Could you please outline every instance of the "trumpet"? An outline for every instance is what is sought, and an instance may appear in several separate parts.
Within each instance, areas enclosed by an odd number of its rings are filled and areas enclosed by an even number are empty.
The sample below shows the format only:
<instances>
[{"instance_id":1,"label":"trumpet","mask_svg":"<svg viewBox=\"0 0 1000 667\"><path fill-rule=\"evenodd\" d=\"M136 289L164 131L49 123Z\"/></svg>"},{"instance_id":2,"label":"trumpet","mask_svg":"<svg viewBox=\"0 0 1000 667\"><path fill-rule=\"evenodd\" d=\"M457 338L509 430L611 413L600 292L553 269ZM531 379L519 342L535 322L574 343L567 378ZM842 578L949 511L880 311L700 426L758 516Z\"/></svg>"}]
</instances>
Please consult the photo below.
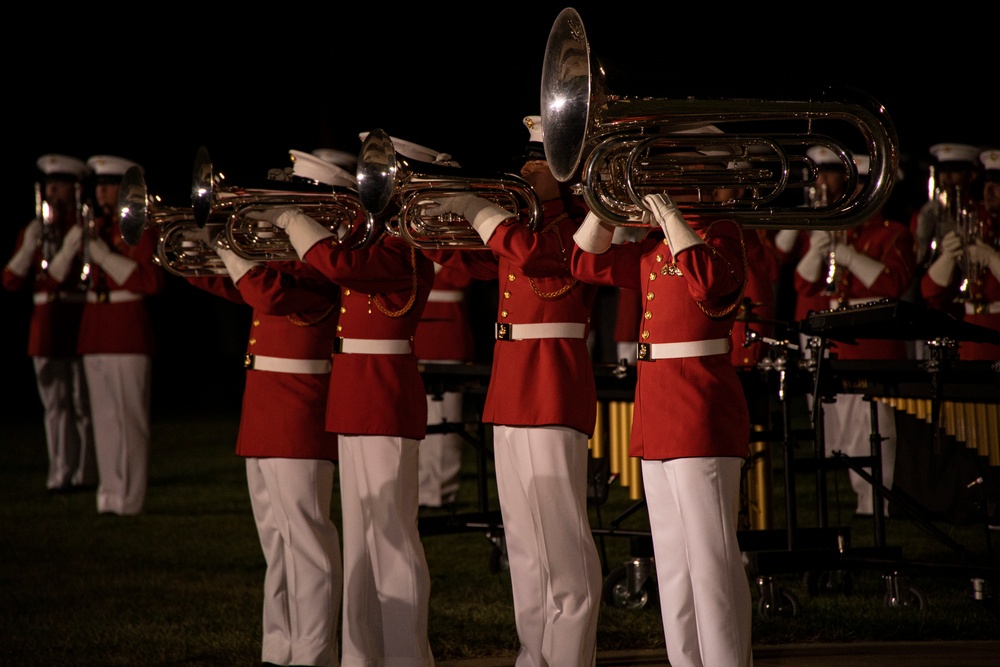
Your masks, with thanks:
<instances>
[{"instance_id":1,"label":"trumpet","mask_svg":"<svg viewBox=\"0 0 1000 667\"><path fill-rule=\"evenodd\" d=\"M408 159L397 153L390 136L381 129L374 129L366 136L359 155L357 175L361 204L368 218L370 227L382 227L387 233L400 237L417 248L490 249L465 218L452 214L436 215L429 212L430 208L448 197L471 194L485 198L515 214L533 231L539 228L542 218L542 207L534 191L526 181L512 174L472 175L452 167L444 167L421 163L419 173Z\"/></svg>"},{"instance_id":2,"label":"trumpet","mask_svg":"<svg viewBox=\"0 0 1000 667\"><path fill-rule=\"evenodd\" d=\"M974 286L981 283L986 270L984 266L975 263L971 260L968 249L983 237L984 225L975 210L962 205L958 211L956 218L956 231L962 243L962 249L960 269L961 274L958 289L958 293L954 299L956 303L972 304L974 312L980 313L981 306L985 305L985 299L981 293L976 293Z\"/></svg>"},{"instance_id":3,"label":"trumpet","mask_svg":"<svg viewBox=\"0 0 1000 667\"><path fill-rule=\"evenodd\" d=\"M624 98L607 91L604 73L591 52L581 18L573 7L562 10L550 31L543 64L541 98L544 149L551 171L562 183L578 177L587 206L605 220L618 225L642 226L643 196L667 190L696 194L695 201L678 203L680 210L697 215L725 215L748 227L779 229L843 229L858 225L882 207L889 196L898 163L898 144L893 124L881 105L861 94L855 102L837 100L797 101ZM841 156L849 175L845 196L824 209L803 210L801 190L815 184L816 168L804 153L809 145L822 145ZM861 187L848 145L864 146L871 159L869 179ZM715 202L712 192L725 189L741 191L742 195Z\"/></svg>"},{"instance_id":4,"label":"trumpet","mask_svg":"<svg viewBox=\"0 0 1000 667\"><path fill-rule=\"evenodd\" d=\"M358 194L348 188L337 186L319 186L309 189L303 184L290 185L276 180L270 187L257 189L223 186L224 175L214 173L207 150L201 146L196 157L192 189L192 206L195 223L202 228L210 222L222 224L226 245L237 255L252 261L299 260L298 256L284 231L252 215L269 208L293 206L334 232L341 239L349 238L354 248L371 242L371 230L356 231L357 222L367 219Z\"/></svg>"}]
</instances>

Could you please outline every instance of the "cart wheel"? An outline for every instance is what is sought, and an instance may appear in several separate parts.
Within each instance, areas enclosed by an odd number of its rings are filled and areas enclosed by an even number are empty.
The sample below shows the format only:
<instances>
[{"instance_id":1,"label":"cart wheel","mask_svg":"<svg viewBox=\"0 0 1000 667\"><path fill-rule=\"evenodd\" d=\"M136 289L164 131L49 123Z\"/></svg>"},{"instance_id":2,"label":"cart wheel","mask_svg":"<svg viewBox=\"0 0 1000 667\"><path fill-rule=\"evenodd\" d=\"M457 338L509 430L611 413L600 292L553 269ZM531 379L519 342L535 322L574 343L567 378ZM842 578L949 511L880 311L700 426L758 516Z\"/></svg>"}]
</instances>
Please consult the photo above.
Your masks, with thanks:
<instances>
[{"instance_id":1,"label":"cart wheel","mask_svg":"<svg viewBox=\"0 0 1000 667\"><path fill-rule=\"evenodd\" d=\"M793 617L798 615L800 604L796 596L788 590L778 587L768 587L763 589L758 604L757 609L759 616L767 621L781 617Z\"/></svg>"},{"instance_id":2,"label":"cart wheel","mask_svg":"<svg viewBox=\"0 0 1000 667\"><path fill-rule=\"evenodd\" d=\"M849 571L836 570L834 571L806 572L803 578L803 583L809 595L813 596L828 594L837 594L850 595L852 591L852 577Z\"/></svg>"},{"instance_id":3,"label":"cart wheel","mask_svg":"<svg viewBox=\"0 0 1000 667\"><path fill-rule=\"evenodd\" d=\"M629 566L623 566L614 570L606 577L603 587L603 601L609 606L624 609L635 610L644 608L648 605L654 604L657 598L657 591L654 578L650 577L644 581L640 590L634 593L630 591L629 582Z\"/></svg>"},{"instance_id":4,"label":"cart wheel","mask_svg":"<svg viewBox=\"0 0 1000 667\"><path fill-rule=\"evenodd\" d=\"M910 585L904 585L902 586L890 587L886 594L884 601L885 606L889 608L912 608L920 610L927 608L928 603L925 594L917 587Z\"/></svg>"}]
</instances>

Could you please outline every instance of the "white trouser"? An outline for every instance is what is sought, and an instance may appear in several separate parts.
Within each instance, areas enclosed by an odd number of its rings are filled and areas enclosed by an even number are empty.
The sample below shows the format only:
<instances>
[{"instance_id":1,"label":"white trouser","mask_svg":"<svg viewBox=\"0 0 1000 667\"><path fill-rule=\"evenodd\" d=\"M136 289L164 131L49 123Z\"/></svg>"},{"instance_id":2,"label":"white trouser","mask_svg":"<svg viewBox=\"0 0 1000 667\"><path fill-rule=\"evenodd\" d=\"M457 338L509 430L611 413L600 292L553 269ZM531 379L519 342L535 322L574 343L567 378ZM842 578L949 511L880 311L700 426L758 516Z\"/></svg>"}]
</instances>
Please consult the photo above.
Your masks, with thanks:
<instances>
[{"instance_id":1,"label":"white trouser","mask_svg":"<svg viewBox=\"0 0 1000 667\"><path fill-rule=\"evenodd\" d=\"M339 440L339 454L344 562L344 587L341 667L431 667L434 663L428 637L428 615L430 576L417 525L418 505L417 465L419 441L395 436L341 436Z\"/></svg>"},{"instance_id":2,"label":"white trouser","mask_svg":"<svg viewBox=\"0 0 1000 667\"><path fill-rule=\"evenodd\" d=\"M494 457L499 499L512 585L516 626L520 643L516 667L588 667L596 661L596 634L602 587L601 568L587 513L588 437L579 431L563 427L515 427L494 425Z\"/></svg>"},{"instance_id":3,"label":"white trouser","mask_svg":"<svg viewBox=\"0 0 1000 667\"><path fill-rule=\"evenodd\" d=\"M462 461L463 439L459 433L428 433L419 446L419 505L437 507L454 501L459 487ZM462 392L445 392L439 397L427 394L428 418L428 425L449 424L461 424L463 419Z\"/></svg>"},{"instance_id":4,"label":"white trouser","mask_svg":"<svg viewBox=\"0 0 1000 667\"><path fill-rule=\"evenodd\" d=\"M734 457L692 457L667 460L642 460L643 482L652 534L661 612L668 658L672 667L749 667L752 663L751 622L751 594L737 538L742 459Z\"/></svg>"},{"instance_id":5,"label":"white trouser","mask_svg":"<svg viewBox=\"0 0 1000 667\"><path fill-rule=\"evenodd\" d=\"M49 465L47 480L47 489L64 489L74 486L93 485L97 479L97 474L88 395L82 360L78 357L34 357L33 361L39 397L43 408Z\"/></svg>"},{"instance_id":6,"label":"white trouser","mask_svg":"<svg viewBox=\"0 0 1000 667\"><path fill-rule=\"evenodd\" d=\"M340 611L343 577L338 530L330 518L335 468L334 462L321 460L276 458L246 458L247 481L255 521L266 565L263 599L262 661L280 665L307 665L335 667L339 664L336 636Z\"/></svg>"},{"instance_id":7,"label":"white trouser","mask_svg":"<svg viewBox=\"0 0 1000 667\"><path fill-rule=\"evenodd\" d=\"M823 404L824 434L825 451L828 457L838 451L850 457L863 457L871 455L871 432L870 403L865 401L860 394L837 394L835 403ZM876 402L878 429L881 439L882 475L883 486L892 489L897 446L894 409L882 402ZM875 508L871 484L854 471L849 469L849 479L857 499L856 512L870 516ZM883 513L887 512L888 502L883 501ZM871 467L864 467L865 472L871 472Z\"/></svg>"},{"instance_id":8,"label":"white trouser","mask_svg":"<svg viewBox=\"0 0 1000 667\"><path fill-rule=\"evenodd\" d=\"M151 356L138 354L93 354L83 358L91 406L92 421L99 480L97 492L97 508L99 512L126 515L139 514L143 509L147 490L150 438Z\"/></svg>"}]
</instances>

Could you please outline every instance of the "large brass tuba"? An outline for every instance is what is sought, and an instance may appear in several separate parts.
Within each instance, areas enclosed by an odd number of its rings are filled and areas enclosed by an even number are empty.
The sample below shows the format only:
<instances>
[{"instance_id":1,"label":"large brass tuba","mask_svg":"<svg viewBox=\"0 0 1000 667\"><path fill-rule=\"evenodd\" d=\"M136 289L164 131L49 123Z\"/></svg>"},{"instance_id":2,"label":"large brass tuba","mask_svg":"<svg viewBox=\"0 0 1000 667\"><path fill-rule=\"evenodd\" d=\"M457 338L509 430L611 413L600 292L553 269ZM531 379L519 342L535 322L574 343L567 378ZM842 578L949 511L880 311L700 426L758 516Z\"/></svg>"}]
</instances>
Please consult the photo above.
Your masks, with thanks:
<instances>
[{"instance_id":1,"label":"large brass tuba","mask_svg":"<svg viewBox=\"0 0 1000 667\"><path fill-rule=\"evenodd\" d=\"M895 130L883 107L860 93L858 102L830 101L778 101L735 99L670 99L618 97L606 90L604 74L591 53L581 18L573 7L561 11L550 31L543 64L541 99L544 150L550 167L559 181L567 182L579 175L585 203L603 219L621 225L641 225L643 195L664 191L698 193L698 202L678 204L682 211L704 215L725 215L748 227L780 229L845 229L861 223L886 203L899 160ZM841 156L850 176L845 196L827 206L804 210L803 190L815 184L816 167L804 152L811 145L823 145ZM849 145L870 156L870 176L857 190L858 175ZM739 194L721 198L716 193L733 190Z\"/></svg>"},{"instance_id":2,"label":"large brass tuba","mask_svg":"<svg viewBox=\"0 0 1000 667\"><path fill-rule=\"evenodd\" d=\"M490 249L463 217L450 214L436 215L428 212L429 207L448 197L471 194L485 198L518 215L531 230L537 229L542 218L541 204L530 185L518 176L507 174L475 176L456 168L420 163L418 171L408 159L397 152L390 136L381 129L374 129L365 138L359 155L357 175L360 199L373 227L383 227L387 233L399 236L415 247L430 248Z\"/></svg>"}]
</instances>

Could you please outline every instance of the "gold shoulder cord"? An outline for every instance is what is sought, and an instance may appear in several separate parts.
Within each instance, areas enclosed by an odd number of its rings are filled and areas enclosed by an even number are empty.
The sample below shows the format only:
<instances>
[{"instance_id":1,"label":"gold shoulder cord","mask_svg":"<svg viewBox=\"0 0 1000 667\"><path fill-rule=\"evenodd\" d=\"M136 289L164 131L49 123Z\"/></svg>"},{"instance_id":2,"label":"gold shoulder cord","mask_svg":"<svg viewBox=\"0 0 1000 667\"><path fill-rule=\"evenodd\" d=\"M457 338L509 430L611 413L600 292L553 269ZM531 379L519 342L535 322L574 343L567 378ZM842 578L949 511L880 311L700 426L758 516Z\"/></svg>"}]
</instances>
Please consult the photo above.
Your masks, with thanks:
<instances>
[{"instance_id":1,"label":"gold shoulder cord","mask_svg":"<svg viewBox=\"0 0 1000 667\"><path fill-rule=\"evenodd\" d=\"M553 299L563 295L577 284L578 279L574 277L570 279L570 282L557 290L549 292L540 292L537 287L532 277L529 277L529 283L536 296L543 299ZM568 214L563 213L552 221L548 226L543 229L543 233L552 229L558 225L562 220L568 217ZM560 246L563 262L568 266L568 261L565 248L562 243L561 238L556 230L556 235Z\"/></svg>"},{"instance_id":2,"label":"gold shoulder cord","mask_svg":"<svg viewBox=\"0 0 1000 667\"><path fill-rule=\"evenodd\" d=\"M416 260L415 259L415 247L410 247L410 255L412 270L412 283L411 294L406 304L400 309L396 311L392 311L388 310L376 294L370 294L369 298L373 300L378 310L385 315L391 318L396 318L405 315L411 308L414 304L418 286Z\"/></svg>"},{"instance_id":3,"label":"gold shoulder cord","mask_svg":"<svg viewBox=\"0 0 1000 667\"><path fill-rule=\"evenodd\" d=\"M337 305L333 304L331 306L321 313L314 319L309 320L296 314L291 314L286 316L291 323L297 326L313 326L322 322L330 316Z\"/></svg>"},{"instance_id":4,"label":"gold shoulder cord","mask_svg":"<svg viewBox=\"0 0 1000 667\"><path fill-rule=\"evenodd\" d=\"M725 317L741 305L749 278L749 264L742 227L739 227L740 233L741 253L743 261L744 276L739 293L733 303L719 311L712 311L708 309L700 302L697 303L699 307L709 318L718 319ZM705 236L709 236L712 226L717 223L712 222L709 226ZM709 250L714 254L716 251L709 245Z\"/></svg>"}]
</instances>

